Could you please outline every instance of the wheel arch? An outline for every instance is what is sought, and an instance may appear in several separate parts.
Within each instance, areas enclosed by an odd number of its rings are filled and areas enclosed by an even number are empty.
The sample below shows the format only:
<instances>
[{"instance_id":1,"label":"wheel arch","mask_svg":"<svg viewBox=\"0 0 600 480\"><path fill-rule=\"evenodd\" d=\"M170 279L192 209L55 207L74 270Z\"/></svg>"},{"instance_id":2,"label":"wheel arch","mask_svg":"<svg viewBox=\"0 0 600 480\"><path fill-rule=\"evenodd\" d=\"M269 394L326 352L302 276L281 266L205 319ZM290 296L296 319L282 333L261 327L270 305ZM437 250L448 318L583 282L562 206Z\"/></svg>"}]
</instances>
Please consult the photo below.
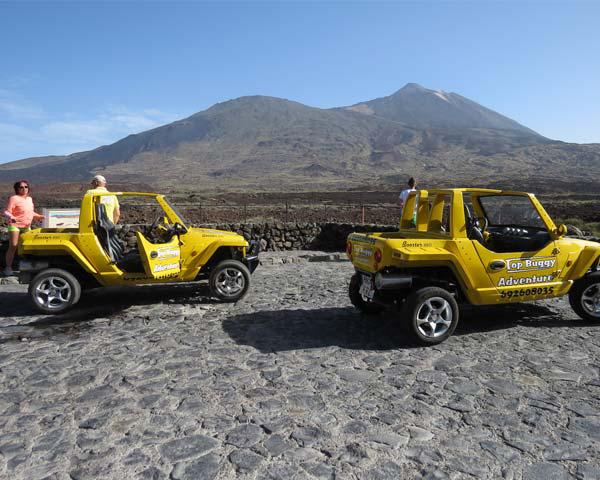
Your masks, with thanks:
<instances>
[{"instance_id":1,"label":"wheel arch","mask_svg":"<svg viewBox=\"0 0 600 480\"><path fill-rule=\"evenodd\" d=\"M92 274L97 273L97 270L83 254L81 248L73 242L68 240L61 240L51 244L40 244L38 240L37 242L33 240L28 240L19 245L19 255L21 258L40 259L69 257L79 264L83 270Z\"/></svg>"},{"instance_id":2,"label":"wheel arch","mask_svg":"<svg viewBox=\"0 0 600 480\"><path fill-rule=\"evenodd\" d=\"M21 283L27 283L40 272L49 268L56 268L64 270L72 274L79 282L84 290L101 286L92 273L91 273L74 258L70 255L54 255L48 256L26 255L21 257L21 260L30 261L35 265L44 266L41 268L37 268L27 271L21 272L21 277L24 281Z\"/></svg>"},{"instance_id":3,"label":"wheel arch","mask_svg":"<svg viewBox=\"0 0 600 480\"><path fill-rule=\"evenodd\" d=\"M434 286L446 289L455 295L457 302L468 302L469 300L466 294L466 289L460 279L460 275L457 274L452 264L442 264L441 265L414 267L404 268L395 271L398 273L407 274L412 276L413 284L411 290L412 291L429 286Z\"/></svg>"},{"instance_id":4,"label":"wheel arch","mask_svg":"<svg viewBox=\"0 0 600 480\"><path fill-rule=\"evenodd\" d=\"M586 246L581 252L575 264L567 274L566 280L577 280L592 272L598 271L600 264L600 245L592 247Z\"/></svg>"},{"instance_id":5,"label":"wheel arch","mask_svg":"<svg viewBox=\"0 0 600 480\"><path fill-rule=\"evenodd\" d=\"M233 245L221 245L215 250L206 262L200 267L199 276L204 276L209 275L213 268L218 264L224 260L235 260L242 261L244 255L243 252L243 246Z\"/></svg>"}]
</instances>

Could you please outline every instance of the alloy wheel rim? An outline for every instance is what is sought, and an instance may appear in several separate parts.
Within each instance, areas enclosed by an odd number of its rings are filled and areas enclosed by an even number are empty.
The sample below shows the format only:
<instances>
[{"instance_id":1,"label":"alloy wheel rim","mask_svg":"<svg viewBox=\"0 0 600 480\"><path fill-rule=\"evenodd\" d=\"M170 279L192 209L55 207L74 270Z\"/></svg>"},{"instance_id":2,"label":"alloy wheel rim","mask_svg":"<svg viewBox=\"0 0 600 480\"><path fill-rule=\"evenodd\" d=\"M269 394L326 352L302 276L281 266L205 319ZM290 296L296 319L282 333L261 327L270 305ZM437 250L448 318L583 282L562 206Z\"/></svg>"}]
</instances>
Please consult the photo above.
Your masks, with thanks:
<instances>
[{"instance_id":1,"label":"alloy wheel rim","mask_svg":"<svg viewBox=\"0 0 600 480\"><path fill-rule=\"evenodd\" d=\"M586 312L592 316L600 318L600 283L596 283L587 287L583 292L581 296L581 305Z\"/></svg>"},{"instance_id":2,"label":"alloy wheel rim","mask_svg":"<svg viewBox=\"0 0 600 480\"><path fill-rule=\"evenodd\" d=\"M72 296L72 289L69 283L61 277L55 276L44 278L35 288L35 297L37 302L42 306L49 309L58 309L70 303Z\"/></svg>"},{"instance_id":3,"label":"alloy wheel rim","mask_svg":"<svg viewBox=\"0 0 600 480\"><path fill-rule=\"evenodd\" d=\"M450 303L445 299L441 297L431 297L422 303L418 308L416 318L417 328L420 334L428 338L436 338L445 334L449 329L452 323L453 317L453 312Z\"/></svg>"},{"instance_id":4,"label":"alloy wheel rim","mask_svg":"<svg viewBox=\"0 0 600 480\"><path fill-rule=\"evenodd\" d=\"M218 274L216 282L216 290L222 295L229 297L239 294L245 287L246 282L244 276L241 271L235 268L227 268Z\"/></svg>"}]
</instances>

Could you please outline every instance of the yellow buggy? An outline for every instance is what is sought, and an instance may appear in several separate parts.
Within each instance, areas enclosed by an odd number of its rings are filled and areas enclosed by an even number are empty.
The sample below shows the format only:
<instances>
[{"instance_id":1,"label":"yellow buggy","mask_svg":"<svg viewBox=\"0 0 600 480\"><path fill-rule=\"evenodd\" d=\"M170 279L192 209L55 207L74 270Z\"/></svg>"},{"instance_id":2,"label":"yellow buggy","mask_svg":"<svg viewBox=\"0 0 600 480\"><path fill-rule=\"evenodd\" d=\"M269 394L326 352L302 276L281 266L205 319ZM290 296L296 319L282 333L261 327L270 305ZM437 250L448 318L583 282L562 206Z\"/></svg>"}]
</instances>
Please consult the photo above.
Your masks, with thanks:
<instances>
[{"instance_id":1,"label":"yellow buggy","mask_svg":"<svg viewBox=\"0 0 600 480\"><path fill-rule=\"evenodd\" d=\"M400 309L402 323L414 340L422 344L437 344L448 338L456 328L459 317L459 304L486 305L528 301L568 295L573 310L584 319L600 321L600 243L565 237L567 230L564 225L557 227L533 194L523 192L464 188L411 192L401 215L399 232L355 234L348 236L347 253L356 270L349 287L350 300L360 310L367 313L379 312L389 307Z\"/></svg>"},{"instance_id":2,"label":"yellow buggy","mask_svg":"<svg viewBox=\"0 0 600 480\"><path fill-rule=\"evenodd\" d=\"M250 275L258 265L259 244L254 241L248 242L242 236L232 232L190 227L182 216L163 195L154 193L124 192L95 193L86 193L82 200L78 228L49 228L37 229L22 235L19 244L19 282L29 284L29 297L38 310L51 314L64 312L79 301L82 289L110 286L184 282L207 280L213 296L223 301L232 302L239 300L247 293L250 283ZM155 216L152 223L135 231L134 248L127 252L113 222L108 218L102 198L108 195L116 195L120 202L129 200L139 211L152 212Z\"/></svg>"}]
</instances>

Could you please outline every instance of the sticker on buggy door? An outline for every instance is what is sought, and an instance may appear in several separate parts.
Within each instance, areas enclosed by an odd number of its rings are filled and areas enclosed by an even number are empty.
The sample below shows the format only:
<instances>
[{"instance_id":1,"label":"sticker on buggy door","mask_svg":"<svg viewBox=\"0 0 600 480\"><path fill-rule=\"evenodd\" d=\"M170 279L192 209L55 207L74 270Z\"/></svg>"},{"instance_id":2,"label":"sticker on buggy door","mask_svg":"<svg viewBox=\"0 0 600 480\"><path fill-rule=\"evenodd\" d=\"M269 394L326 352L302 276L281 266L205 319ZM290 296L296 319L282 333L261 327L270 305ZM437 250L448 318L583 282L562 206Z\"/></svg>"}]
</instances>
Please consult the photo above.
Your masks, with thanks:
<instances>
[{"instance_id":1,"label":"sticker on buggy door","mask_svg":"<svg viewBox=\"0 0 600 480\"><path fill-rule=\"evenodd\" d=\"M546 283L554 281L555 276L553 273L548 275L534 275L526 277L515 277L511 276L507 277L500 277L498 281L498 287L513 286L526 285L531 284Z\"/></svg>"},{"instance_id":2,"label":"sticker on buggy door","mask_svg":"<svg viewBox=\"0 0 600 480\"><path fill-rule=\"evenodd\" d=\"M176 258L180 258L180 250L179 248L167 247L161 247L157 249L156 250L156 257L152 257L161 260Z\"/></svg>"},{"instance_id":3,"label":"sticker on buggy door","mask_svg":"<svg viewBox=\"0 0 600 480\"><path fill-rule=\"evenodd\" d=\"M542 270L553 268L556 264L556 257L547 256L545 257L517 258L507 259L507 271L508 273Z\"/></svg>"}]
</instances>

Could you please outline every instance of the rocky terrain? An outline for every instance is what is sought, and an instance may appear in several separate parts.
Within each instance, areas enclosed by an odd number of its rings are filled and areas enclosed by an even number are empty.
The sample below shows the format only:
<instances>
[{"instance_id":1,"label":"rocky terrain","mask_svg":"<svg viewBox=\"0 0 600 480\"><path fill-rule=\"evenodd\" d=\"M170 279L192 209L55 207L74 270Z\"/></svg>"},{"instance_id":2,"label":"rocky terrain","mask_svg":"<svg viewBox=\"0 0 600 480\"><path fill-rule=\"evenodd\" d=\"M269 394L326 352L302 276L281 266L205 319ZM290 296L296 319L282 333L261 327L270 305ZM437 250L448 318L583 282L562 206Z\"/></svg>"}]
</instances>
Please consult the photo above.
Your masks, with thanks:
<instances>
[{"instance_id":1,"label":"rocky terrain","mask_svg":"<svg viewBox=\"0 0 600 480\"><path fill-rule=\"evenodd\" d=\"M380 224L386 225L397 224L400 213L398 202L399 187L393 190L314 191L298 192L235 192L212 194L188 191L177 191L167 192L149 185L137 185L115 184L113 191L145 191L165 193L170 200L191 224L224 223L261 223L268 222L297 223L363 223ZM560 182L553 185L529 189L524 184L484 185L479 186L505 189L530 191L536 195L552 218L557 222L575 218L587 222L600 222L600 192L597 181L576 193L569 193L575 186L567 186ZM39 212L44 208L78 208L87 187L73 184L52 184L48 185L36 185L33 195L36 208ZM126 205L122 198L121 203L122 221L130 223L150 223L154 218L154 214L138 205ZM442 187L443 185L422 182L419 187L425 189ZM470 183L447 185L454 187L475 186ZM6 218L2 216L0 220L0 228L6 225ZM4 191L8 192L13 187L5 186Z\"/></svg>"},{"instance_id":2,"label":"rocky terrain","mask_svg":"<svg viewBox=\"0 0 600 480\"><path fill-rule=\"evenodd\" d=\"M206 297L206 289L197 285L98 290L87 294L75 311L58 317L40 316L28 305L24 285L0 285L0 477L13 480L154 479L355 479L359 480L408 479L600 479L600 326L577 319L563 299L493 308L465 309L455 335L439 346L421 349L407 343L398 327L398 315L364 316L350 307L346 291L352 268L338 256L306 252L277 252L263 255L263 263L255 272L250 294L238 304L216 304Z\"/></svg>"}]
</instances>

